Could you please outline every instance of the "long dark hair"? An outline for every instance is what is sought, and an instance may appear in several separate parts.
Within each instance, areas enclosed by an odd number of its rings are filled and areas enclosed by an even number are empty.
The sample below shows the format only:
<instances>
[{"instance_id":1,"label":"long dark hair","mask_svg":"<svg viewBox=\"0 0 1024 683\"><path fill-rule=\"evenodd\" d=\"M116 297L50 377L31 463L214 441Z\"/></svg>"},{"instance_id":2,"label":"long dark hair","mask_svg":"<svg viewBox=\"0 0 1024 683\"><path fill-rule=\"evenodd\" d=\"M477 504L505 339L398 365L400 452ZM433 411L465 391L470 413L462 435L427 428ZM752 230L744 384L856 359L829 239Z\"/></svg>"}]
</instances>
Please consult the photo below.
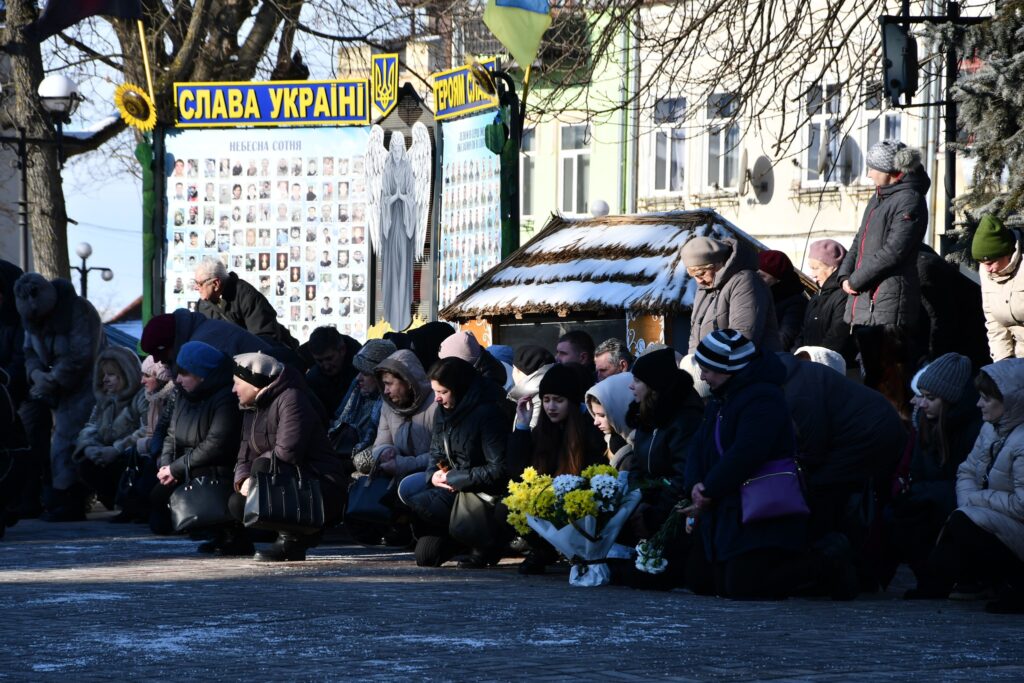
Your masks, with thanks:
<instances>
[{"instance_id":1,"label":"long dark hair","mask_svg":"<svg viewBox=\"0 0 1024 683\"><path fill-rule=\"evenodd\" d=\"M945 399L940 399L938 417L934 420L930 420L920 411L918 434L922 447L927 450L934 449L939 454L938 464L944 468L949 459L950 441L951 436L947 428L947 411L951 408Z\"/></svg>"},{"instance_id":2,"label":"long dark hair","mask_svg":"<svg viewBox=\"0 0 1024 683\"><path fill-rule=\"evenodd\" d=\"M466 396L476 376L476 371L468 362L456 357L449 357L437 361L431 368L428 374L428 379L438 382L451 392L456 406Z\"/></svg>"},{"instance_id":3,"label":"long dark hair","mask_svg":"<svg viewBox=\"0 0 1024 683\"><path fill-rule=\"evenodd\" d=\"M581 411L570 401L569 412L565 420L560 424L552 423L546 412L542 408L538 423L532 432L533 454L532 465L539 473L556 475L565 474L578 474L582 471L586 456L587 441L584 433L588 425Z\"/></svg>"}]
</instances>

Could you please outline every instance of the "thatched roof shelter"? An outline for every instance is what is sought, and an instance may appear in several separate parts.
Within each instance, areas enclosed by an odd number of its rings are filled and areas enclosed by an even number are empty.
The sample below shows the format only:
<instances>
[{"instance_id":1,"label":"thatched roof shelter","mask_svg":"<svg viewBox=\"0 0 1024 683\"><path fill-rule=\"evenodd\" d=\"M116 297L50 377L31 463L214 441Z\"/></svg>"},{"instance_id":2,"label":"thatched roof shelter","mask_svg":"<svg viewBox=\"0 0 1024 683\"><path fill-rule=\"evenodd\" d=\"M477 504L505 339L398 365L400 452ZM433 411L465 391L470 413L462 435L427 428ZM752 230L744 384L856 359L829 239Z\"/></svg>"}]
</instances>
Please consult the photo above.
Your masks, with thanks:
<instances>
[{"instance_id":1,"label":"thatched roof shelter","mask_svg":"<svg viewBox=\"0 0 1024 683\"><path fill-rule=\"evenodd\" d=\"M575 219L552 216L545 227L531 241L486 273L439 314L448 321L535 314L564 316L568 313L597 315L630 313L674 316L687 313L692 305L697 284L688 275L680 257L680 248L694 235L731 238L748 243L757 251L767 248L711 209Z\"/></svg>"}]
</instances>

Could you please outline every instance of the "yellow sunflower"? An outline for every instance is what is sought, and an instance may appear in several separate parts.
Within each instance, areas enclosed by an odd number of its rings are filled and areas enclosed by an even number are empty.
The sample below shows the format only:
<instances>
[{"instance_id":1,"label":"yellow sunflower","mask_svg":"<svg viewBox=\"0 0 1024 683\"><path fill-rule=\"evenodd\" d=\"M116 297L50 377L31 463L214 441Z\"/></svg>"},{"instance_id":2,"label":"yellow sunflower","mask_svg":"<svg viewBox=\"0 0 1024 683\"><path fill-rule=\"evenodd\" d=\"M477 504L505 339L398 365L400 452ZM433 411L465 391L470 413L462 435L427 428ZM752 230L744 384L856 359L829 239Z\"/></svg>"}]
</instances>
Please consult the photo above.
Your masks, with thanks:
<instances>
[{"instance_id":1,"label":"yellow sunflower","mask_svg":"<svg viewBox=\"0 0 1024 683\"><path fill-rule=\"evenodd\" d=\"M157 120L155 105L144 90L130 83L124 83L116 89L114 99L121 116L127 124L142 132L148 132L154 128Z\"/></svg>"}]
</instances>

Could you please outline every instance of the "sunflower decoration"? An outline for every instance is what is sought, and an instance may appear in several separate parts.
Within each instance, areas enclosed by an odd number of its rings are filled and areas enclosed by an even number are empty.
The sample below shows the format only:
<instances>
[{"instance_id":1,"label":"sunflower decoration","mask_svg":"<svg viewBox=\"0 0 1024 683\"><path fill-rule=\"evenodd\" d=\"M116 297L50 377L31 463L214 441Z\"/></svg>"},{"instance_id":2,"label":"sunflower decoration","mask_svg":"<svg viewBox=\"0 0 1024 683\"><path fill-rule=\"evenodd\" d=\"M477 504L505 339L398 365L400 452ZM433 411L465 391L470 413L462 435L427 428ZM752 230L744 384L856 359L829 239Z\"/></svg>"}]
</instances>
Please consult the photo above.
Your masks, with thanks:
<instances>
[{"instance_id":1,"label":"sunflower decoration","mask_svg":"<svg viewBox=\"0 0 1024 683\"><path fill-rule=\"evenodd\" d=\"M116 89L114 99L117 107L123 120L129 125L144 133L152 130L155 126L157 119L155 105L146 92L137 86L125 82Z\"/></svg>"}]
</instances>

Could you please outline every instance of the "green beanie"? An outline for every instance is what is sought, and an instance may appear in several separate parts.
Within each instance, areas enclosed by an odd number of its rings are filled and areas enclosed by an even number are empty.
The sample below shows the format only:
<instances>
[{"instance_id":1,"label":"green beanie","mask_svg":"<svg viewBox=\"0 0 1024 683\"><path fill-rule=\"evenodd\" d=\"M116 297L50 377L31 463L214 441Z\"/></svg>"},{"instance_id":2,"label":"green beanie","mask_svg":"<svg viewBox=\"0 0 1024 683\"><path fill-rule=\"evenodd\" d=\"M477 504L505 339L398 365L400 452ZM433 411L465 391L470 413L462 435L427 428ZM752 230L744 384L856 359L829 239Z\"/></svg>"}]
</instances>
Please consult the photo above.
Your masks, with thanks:
<instances>
[{"instance_id":1,"label":"green beanie","mask_svg":"<svg viewBox=\"0 0 1024 683\"><path fill-rule=\"evenodd\" d=\"M1003 224L998 218L990 214L986 214L982 218L974 234L971 251L973 259L977 261L988 261L995 260L1013 253L1015 246L1015 237Z\"/></svg>"}]
</instances>

